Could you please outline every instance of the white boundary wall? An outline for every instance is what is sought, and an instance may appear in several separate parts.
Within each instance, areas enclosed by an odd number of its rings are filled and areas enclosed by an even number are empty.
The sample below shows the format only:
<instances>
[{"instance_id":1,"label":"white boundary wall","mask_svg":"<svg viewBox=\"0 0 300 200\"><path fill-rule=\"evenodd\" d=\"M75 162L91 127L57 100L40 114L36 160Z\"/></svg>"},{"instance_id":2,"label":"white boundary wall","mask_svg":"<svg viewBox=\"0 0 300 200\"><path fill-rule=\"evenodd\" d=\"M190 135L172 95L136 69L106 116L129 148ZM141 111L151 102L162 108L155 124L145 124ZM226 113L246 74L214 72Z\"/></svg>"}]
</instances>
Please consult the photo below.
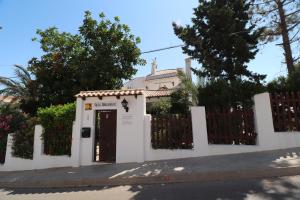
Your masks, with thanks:
<instances>
[{"instance_id":1,"label":"white boundary wall","mask_svg":"<svg viewBox=\"0 0 300 200\"><path fill-rule=\"evenodd\" d=\"M7 142L6 157L4 165L0 165L0 171L14 171L25 170L40 169L51 168L62 167L73 166L74 164L74 160L72 157L68 156L52 156L46 155L42 152L44 152L44 146L41 137L43 130L41 125L36 125L35 127L34 140L34 148L33 159L25 159L14 157L12 154L12 147L13 139L12 134L8 134ZM73 131L74 129L74 124L73 126Z\"/></svg>"},{"instance_id":2,"label":"white boundary wall","mask_svg":"<svg viewBox=\"0 0 300 200\"><path fill-rule=\"evenodd\" d=\"M72 155L74 155L74 160L76 160L74 166L94 165L98 163L93 162L95 132L96 110L117 110L116 153L116 163L137 162L144 162L144 136L143 132L144 128L144 118L146 111L146 101L144 95L137 95L136 97L132 95L133 96L121 96L119 99L114 96L105 97L101 100L96 97L90 97L85 100L79 98L77 99L76 112L75 134L73 134ZM81 138L81 129L84 127L91 127L91 138ZM129 109L127 113L120 103L123 99L127 99ZM92 110L84 110L84 104L92 104Z\"/></svg>"},{"instance_id":3,"label":"white boundary wall","mask_svg":"<svg viewBox=\"0 0 300 200\"><path fill-rule=\"evenodd\" d=\"M194 148L190 150L162 150L152 149L151 144L151 115L145 115L145 122L145 160L149 161L154 160L160 160L181 158L194 157L217 155L232 154L270 150L300 147L300 132L274 132L271 107L269 96L269 93L263 93L254 96L254 110L256 130L258 134L257 145L208 145L205 112L205 107L191 107L192 117L193 136L194 142Z\"/></svg>"},{"instance_id":4,"label":"white boundary wall","mask_svg":"<svg viewBox=\"0 0 300 200\"><path fill-rule=\"evenodd\" d=\"M194 157L251 152L289 148L300 147L300 132L274 132L269 94L263 93L254 96L254 110L256 130L258 134L257 145L208 145L207 135L205 109L204 107L191 107L194 148L190 150L157 150L151 148L151 115L145 115L145 98L142 94L136 98L133 96L125 97L129 103L129 112L125 112L120 103L123 98L117 99L114 97L107 97L103 100L93 97L85 100L77 99L76 110L76 121L73 125L72 140L72 156L49 156L43 154L43 143L41 139L42 132L42 128L39 124L35 127L33 160L12 157L12 137L10 134L8 138L5 164L0 166L0 171L10 171L40 169L71 166L76 167L86 165L93 165L98 163L93 162L93 149L95 130L95 110L100 109L117 109L117 147L116 163L137 162ZM84 110L84 104L89 103L96 104L101 102L108 103L116 102L113 107L96 107L91 110ZM91 138L81 138L81 127L91 127Z\"/></svg>"}]
</instances>

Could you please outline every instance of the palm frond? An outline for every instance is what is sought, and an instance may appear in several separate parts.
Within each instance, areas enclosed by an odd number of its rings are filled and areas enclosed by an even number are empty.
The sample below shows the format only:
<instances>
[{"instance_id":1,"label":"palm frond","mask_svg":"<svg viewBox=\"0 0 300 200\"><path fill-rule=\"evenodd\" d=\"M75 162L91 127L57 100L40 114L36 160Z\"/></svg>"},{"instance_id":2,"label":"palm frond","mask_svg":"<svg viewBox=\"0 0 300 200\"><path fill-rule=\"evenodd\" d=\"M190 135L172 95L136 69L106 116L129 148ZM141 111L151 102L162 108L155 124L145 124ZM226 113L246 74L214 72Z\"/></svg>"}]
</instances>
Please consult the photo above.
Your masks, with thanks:
<instances>
[{"instance_id":1,"label":"palm frond","mask_svg":"<svg viewBox=\"0 0 300 200\"><path fill-rule=\"evenodd\" d=\"M27 70L27 69L21 66L15 65L16 69L15 68L15 73L17 77L16 81L15 79L0 76L0 85L2 85L6 88L0 90L0 94L9 95L16 96L14 97L19 97L25 99L30 98L30 94L29 90L28 85L32 80L30 74Z\"/></svg>"}]
</instances>

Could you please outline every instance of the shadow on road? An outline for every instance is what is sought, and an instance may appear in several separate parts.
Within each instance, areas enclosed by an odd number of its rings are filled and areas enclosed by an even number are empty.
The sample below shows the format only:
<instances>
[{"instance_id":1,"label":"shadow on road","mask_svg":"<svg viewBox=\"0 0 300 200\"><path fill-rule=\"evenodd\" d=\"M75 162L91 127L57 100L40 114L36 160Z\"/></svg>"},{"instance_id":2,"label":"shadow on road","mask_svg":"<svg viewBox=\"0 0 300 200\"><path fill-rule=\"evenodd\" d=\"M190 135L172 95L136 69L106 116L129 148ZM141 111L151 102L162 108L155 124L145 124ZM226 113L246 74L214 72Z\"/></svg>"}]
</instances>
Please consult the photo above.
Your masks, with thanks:
<instances>
[{"instance_id":1,"label":"shadow on road","mask_svg":"<svg viewBox=\"0 0 300 200\"><path fill-rule=\"evenodd\" d=\"M95 197L95 199L104 199L105 195L113 198L110 199L133 199L140 200L149 199L164 200L168 199L172 200L177 199L219 199L217 200L234 199L300 199L300 176L292 176L290 177L283 177L271 179L255 180L224 181L214 182L201 182L203 183L196 182L184 183L164 184L142 185L106 187L89 187L75 188L53 189L3 189L0 193L5 193L6 197L11 197L26 194L28 198L31 194L32 196L44 194L51 195L63 195L65 199L71 199L72 194L78 197L75 199L81 199L80 196L84 199L87 195Z\"/></svg>"}]
</instances>

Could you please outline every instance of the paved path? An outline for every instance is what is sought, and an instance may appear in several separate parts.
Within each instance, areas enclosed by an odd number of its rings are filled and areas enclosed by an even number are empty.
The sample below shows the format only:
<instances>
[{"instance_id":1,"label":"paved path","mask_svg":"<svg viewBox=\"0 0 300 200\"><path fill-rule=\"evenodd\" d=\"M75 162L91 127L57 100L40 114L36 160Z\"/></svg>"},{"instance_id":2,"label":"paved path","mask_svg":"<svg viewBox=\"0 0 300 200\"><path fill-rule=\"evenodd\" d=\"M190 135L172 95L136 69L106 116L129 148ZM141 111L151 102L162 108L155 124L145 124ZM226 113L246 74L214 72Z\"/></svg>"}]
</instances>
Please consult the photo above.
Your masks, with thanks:
<instances>
[{"instance_id":1,"label":"paved path","mask_svg":"<svg viewBox=\"0 0 300 200\"><path fill-rule=\"evenodd\" d=\"M238 180L234 181L224 181L202 182L184 183L141 185L130 185L107 187L93 187L58 189L0 189L0 200L6 200L80 200L125 200L129 199L142 200L181 200L185 199L222 200L229 200L233 199L242 200L257 200L296 199L300 199L300 176L292 176L288 177L282 177L267 179Z\"/></svg>"},{"instance_id":2,"label":"paved path","mask_svg":"<svg viewBox=\"0 0 300 200\"><path fill-rule=\"evenodd\" d=\"M245 178L265 178L279 176L300 175L300 147L291 149L240 154L220 156L214 156L173 160L152 162L123 164L108 164L76 168L66 168L39 170L16 172L0 172L0 186L11 187L64 187L68 186L72 187L90 185L94 186L132 184L159 183L197 181L230 180Z\"/></svg>"}]
</instances>

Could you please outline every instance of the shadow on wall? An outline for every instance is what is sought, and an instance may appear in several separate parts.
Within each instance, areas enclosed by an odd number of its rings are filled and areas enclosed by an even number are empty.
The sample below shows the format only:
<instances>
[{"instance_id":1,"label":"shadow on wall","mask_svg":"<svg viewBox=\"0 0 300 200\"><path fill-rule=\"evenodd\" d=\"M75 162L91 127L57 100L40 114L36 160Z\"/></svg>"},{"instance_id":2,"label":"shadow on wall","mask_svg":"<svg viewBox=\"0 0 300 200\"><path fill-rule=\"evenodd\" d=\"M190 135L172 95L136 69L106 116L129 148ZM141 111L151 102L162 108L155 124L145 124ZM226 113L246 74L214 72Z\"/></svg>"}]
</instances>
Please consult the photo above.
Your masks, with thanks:
<instances>
[{"instance_id":1,"label":"shadow on wall","mask_svg":"<svg viewBox=\"0 0 300 200\"><path fill-rule=\"evenodd\" d=\"M38 199L42 195L48 197L49 199L62 197L65 199L72 199L76 196L76 199L84 199L87 197L92 200L101 198L106 199L133 199L140 200L151 199L160 200L193 199L216 199L220 200L231 199L299 199L300 185L300 176L296 176L292 177L285 177L273 179L253 180L234 181L222 182L183 183L177 184L165 184L145 185L141 185L127 186L129 185L110 187L90 187L78 188L56 189L21 189L9 190L11 189L0 190L0 197L17 198L26 197L34 199Z\"/></svg>"}]
</instances>

